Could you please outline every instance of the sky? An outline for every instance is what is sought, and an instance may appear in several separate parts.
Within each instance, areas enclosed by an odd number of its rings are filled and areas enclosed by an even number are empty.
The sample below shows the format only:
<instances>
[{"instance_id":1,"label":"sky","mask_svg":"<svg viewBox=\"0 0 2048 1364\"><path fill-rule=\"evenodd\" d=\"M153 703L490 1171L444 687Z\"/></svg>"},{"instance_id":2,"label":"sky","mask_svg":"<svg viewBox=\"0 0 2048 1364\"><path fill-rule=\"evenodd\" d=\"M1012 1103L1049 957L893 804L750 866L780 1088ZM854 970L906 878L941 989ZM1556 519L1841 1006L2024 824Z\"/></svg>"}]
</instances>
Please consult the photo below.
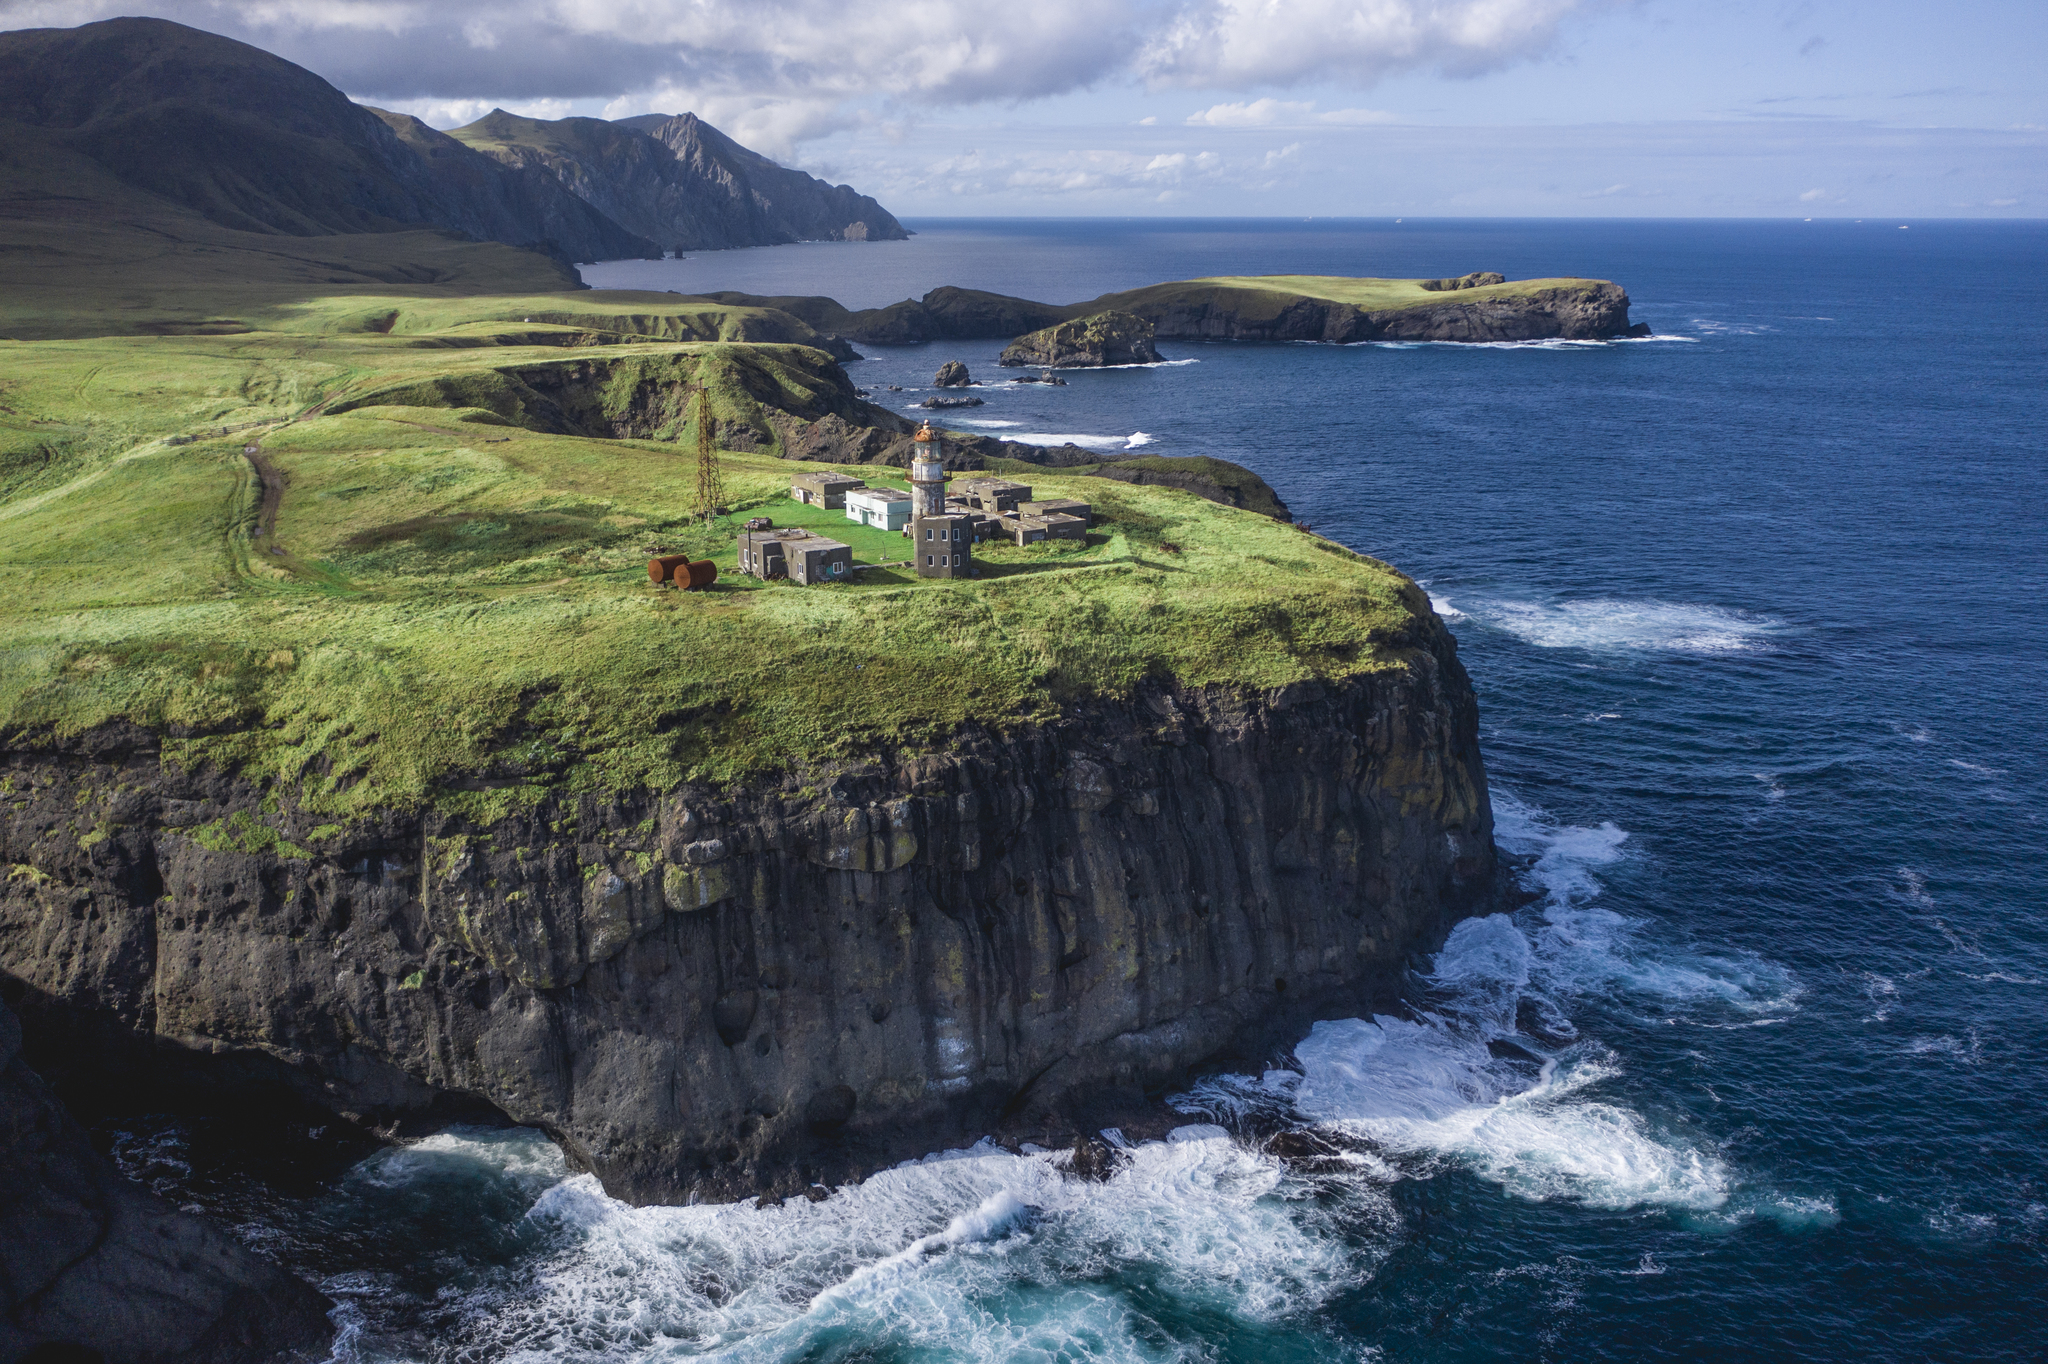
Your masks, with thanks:
<instances>
[{"instance_id":1,"label":"sky","mask_svg":"<svg viewBox=\"0 0 2048 1364\"><path fill-rule=\"evenodd\" d=\"M1201 216L2048 217L2048 4L2041 0L1295 0L295 0L160 0L141 11L251 42L312 69L355 98L453 128L498 107L542 118L693 111L760 152L876 197L901 217L1144 215ZM0 0L0 28L63 26L139 11L133 0Z\"/></svg>"}]
</instances>

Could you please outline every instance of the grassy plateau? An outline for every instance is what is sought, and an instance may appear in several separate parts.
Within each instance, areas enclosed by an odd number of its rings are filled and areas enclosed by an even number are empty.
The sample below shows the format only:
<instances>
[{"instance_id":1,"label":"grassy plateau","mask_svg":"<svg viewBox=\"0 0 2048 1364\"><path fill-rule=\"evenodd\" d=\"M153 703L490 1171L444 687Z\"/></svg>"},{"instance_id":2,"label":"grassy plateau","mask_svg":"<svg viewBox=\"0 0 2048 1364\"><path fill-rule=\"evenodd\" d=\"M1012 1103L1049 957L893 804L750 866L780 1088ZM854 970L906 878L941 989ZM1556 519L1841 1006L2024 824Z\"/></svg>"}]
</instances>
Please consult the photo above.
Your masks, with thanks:
<instances>
[{"instance_id":1,"label":"grassy plateau","mask_svg":"<svg viewBox=\"0 0 2048 1364\"><path fill-rule=\"evenodd\" d=\"M767 430L761 410L817 411L851 388L820 351L734 339L765 323L757 311L674 297L361 288L297 296L263 280L218 292L215 329L151 324L147 302L116 315L118 335L85 335L91 318L39 302L35 338L0 343L0 731L75 732L122 718L163 732L166 756L293 785L306 805L341 817L424 802L486 816L549 791L717 781L890 745L938 745L963 721L1020 722L1083 696L1123 694L1147 676L1258 687L1400 666L1421 593L1397 572L1266 517L1170 489L1033 469L1038 496L1075 496L1097 508L1087 541L984 547L980 579L941 583L878 567L830 588L758 583L732 573L734 533L749 514L809 525L851 544L864 565L905 557L905 541L788 501L790 476L811 467L762 448L722 455L728 512L707 525L690 519L695 464L687 385L708 384L724 430ZM721 564L715 588L690 594L649 585L645 551L656 544ZM562 426L562 414L616 422L629 410L646 414L647 439L596 438ZM546 415L533 395L559 375L580 377ZM850 474L885 482L892 470L849 465Z\"/></svg>"}]
</instances>

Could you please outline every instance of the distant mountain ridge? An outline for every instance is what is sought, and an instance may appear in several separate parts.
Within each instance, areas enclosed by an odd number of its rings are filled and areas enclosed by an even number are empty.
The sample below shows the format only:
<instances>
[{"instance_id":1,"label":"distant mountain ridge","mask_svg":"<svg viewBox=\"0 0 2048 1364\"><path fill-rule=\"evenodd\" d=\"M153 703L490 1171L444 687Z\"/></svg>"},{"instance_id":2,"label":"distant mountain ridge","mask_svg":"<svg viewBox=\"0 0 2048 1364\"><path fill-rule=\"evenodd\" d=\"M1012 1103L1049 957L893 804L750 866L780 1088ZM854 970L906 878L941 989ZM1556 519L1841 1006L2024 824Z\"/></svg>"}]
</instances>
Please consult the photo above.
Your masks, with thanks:
<instances>
[{"instance_id":1,"label":"distant mountain ridge","mask_svg":"<svg viewBox=\"0 0 2048 1364\"><path fill-rule=\"evenodd\" d=\"M595 119L529 120L499 110L450 136L410 116L359 105L316 74L247 44L160 19L122 18L68 28L0 32L0 143L35 144L91 160L118 180L237 231L306 237L433 228L540 252L562 263L810 240L902 239L905 229L873 199L774 164L688 114L610 122Z\"/></svg>"},{"instance_id":2,"label":"distant mountain ridge","mask_svg":"<svg viewBox=\"0 0 2048 1364\"><path fill-rule=\"evenodd\" d=\"M73 28L0 32L1 120L32 125L69 150L95 161L118 179L236 230L304 237L436 227L569 260L644 255L658 249L571 194L551 177L519 172L418 126L409 137L314 74L254 47L163 20L123 18Z\"/></svg>"},{"instance_id":3,"label":"distant mountain ridge","mask_svg":"<svg viewBox=\"0 0 2048 1364\"><path fill-rule=\"evenodd\" d=\"M675 252L828 240L903 240L910 234L872 198L782 166L746 148L691 114L642 116L618 121L583 118L538 121L499 109L447 135L513 168L551 173L573 193L630 230Z\"/></svg>"}]
</instances>

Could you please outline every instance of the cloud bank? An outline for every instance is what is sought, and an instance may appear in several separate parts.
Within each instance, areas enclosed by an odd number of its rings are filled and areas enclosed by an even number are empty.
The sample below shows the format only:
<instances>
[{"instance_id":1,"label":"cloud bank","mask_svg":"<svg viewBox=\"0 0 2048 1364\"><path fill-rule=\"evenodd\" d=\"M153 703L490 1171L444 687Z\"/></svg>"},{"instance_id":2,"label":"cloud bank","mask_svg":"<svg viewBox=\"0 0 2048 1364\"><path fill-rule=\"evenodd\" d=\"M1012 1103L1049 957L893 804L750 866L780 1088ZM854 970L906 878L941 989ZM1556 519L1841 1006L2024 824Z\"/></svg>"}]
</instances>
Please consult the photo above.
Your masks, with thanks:
<instances>
[{"instance_id":1,"label":"cloud bank","mask_svg":"<svg viewBox=\"0 0 2048 1364\"><path fill-rule=\"evenodd\" d=\"M989 5L962 0L323 0L158 0L151 13L261 45L312 69L356 97L415 107L481 107L601 99L612 116L689 107L767 149L777 149L867 120L990 102L1021 102L1111 84L1233 93L1314 83L1358 88L1410 69L1474 75L1542 55L1572 13L1606 6L1611 0L1040 0L1028 5ZM0 27L67 26L134 10L129 0L0 0ZM1308 117L1302 121L1376 122L1367 109Z\"/></svg>"}]
</instances>

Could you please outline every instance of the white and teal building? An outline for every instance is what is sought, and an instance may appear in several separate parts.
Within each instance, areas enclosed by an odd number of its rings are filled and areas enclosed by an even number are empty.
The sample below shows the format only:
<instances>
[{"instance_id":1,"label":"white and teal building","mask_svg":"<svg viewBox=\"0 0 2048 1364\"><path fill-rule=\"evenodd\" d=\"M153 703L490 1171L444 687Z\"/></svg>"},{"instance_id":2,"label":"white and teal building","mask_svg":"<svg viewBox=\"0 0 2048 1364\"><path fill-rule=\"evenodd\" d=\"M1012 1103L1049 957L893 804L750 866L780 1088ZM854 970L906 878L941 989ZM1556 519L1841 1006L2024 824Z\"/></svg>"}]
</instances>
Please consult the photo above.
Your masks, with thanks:
<instances>
[{"instance_id":1,"label":"white and teal building","mask_svg":"<svg viewBox=\"0 0 2048 1364\"><path fill-rule=\"evenodd\" d=\"M845 514L848 519L876 529L892 532L899 532L912 520L913 502L910 492L883 487L851 490L845 493Z\"/></svg>"}]
</instances>

